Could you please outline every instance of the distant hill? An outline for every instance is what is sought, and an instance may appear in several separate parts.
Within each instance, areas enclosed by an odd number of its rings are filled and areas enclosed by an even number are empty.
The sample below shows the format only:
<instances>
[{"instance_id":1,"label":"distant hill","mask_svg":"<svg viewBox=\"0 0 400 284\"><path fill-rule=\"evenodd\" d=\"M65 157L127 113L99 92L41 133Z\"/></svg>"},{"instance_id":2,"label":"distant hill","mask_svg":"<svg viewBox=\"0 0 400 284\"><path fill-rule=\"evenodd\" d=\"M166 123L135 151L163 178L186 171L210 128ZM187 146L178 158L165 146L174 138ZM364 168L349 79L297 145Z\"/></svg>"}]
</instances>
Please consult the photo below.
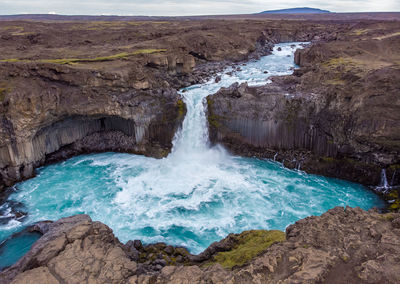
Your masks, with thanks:
<instances>
[{"instance_id":1,"label":"distant hill","mask_svg":"<svg viewBox=\"0 0 400 284\"><path fill-rule=\"evenodd\" d=\"M327 10L323 10L315 8L312 8L305 7L301 8L292 8L288 9L272 10L264 11L259 14L312 14L327 13L331 13L331 12Z\"/></svg>"}]
</instances>

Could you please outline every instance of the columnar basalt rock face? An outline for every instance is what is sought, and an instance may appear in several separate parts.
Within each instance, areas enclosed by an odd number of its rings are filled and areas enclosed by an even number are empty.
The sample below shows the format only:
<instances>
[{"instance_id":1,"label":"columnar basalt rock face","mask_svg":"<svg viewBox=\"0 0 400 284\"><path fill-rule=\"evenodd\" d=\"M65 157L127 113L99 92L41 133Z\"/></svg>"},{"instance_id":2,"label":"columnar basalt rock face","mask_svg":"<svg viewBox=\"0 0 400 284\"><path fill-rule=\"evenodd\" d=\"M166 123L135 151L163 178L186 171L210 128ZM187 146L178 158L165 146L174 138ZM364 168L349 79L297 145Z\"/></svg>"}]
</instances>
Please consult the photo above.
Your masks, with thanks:
<instances>
[{"instance_id":1,"label":"columnar basalt rock face","mask_svg":"<svg viewBox=\"0 0 400 284\"><path fill-rule=\"evenodd\" d=\"M400 44L399 34L391 34L391 30L376 31L372 26L364 30L369 35L360 36L358 28L343 35L340 40L314 44L310 47L296 52L295 61L302 67L290 76L272 78L272 84L255 88L234 85L208 98L209 124L211 140L215 143L222 143L237 154L270 158L274 158L290 167L303 169L310 172L346 179L369 185L378 185L381 181L381 170L385 168L390 178L390 185L400 185L400 175L397 171L400 160L400 108L398 92L400 85L399 51L395 48ZM385 58L370 55L385 51Z\"/></svg>"},{"instance_id":2,"label":"columnar basalt rock face","mask_svg":"<svg viewBox=\"0 0 400 284\"><path fill-rule=\"evenodd\" d=\"M0 73L10 75L11 68L18 74L9 78L8 83L13 85L14 89L5 100L1 106L2 119L1 123L0 164L2 180L5 185L10 185L14 182L32 176L35 167L44 163L48 159L56 159L50 155L57 153L61 159L64 155L100 151L120 151L146 154L161 157L171 149L173 137L184 117L185 109L174 89L160 89L156 91L135 89L131 87L129 79L124 77L108 78L109 74L98 73L94 78L88 70L74 70L67 67L35 66L3 66Z\"/></svg>"},{"instance_id":3,"label":"columnar basalt rock face","mask_svg":"<svg viewBox=\"0 0 400 284\"><path fill-rule=\"evenodd\" d=\"M379 214L373 210L365 211L359 209L337 207L318 217L314 216L298 221L286 229L286 240L274 237L267 231L251 231L240 234L232 234L223 240L213 244L199 256L189 255L185 249L159 244L145 247L138 241L121 244L106 225L92 221L86 214L61 219L53 223L40 223L33 228L44 234L24 257L14 265L0 273L0 283L98 283L281 283L397 283L400 276L400 213ZM268 245L250 258L243 246L253 249L262 240L269 241ZM240 252L246 260L243 264L240 258L234 258L241 262L236 265L230 261L229 268L221 266L226 264L223 254L240 256ZM170 255L169 263L164 260L165 255ZM237 246L240 241L241 248Z\"/></svg>"}]
</instances>

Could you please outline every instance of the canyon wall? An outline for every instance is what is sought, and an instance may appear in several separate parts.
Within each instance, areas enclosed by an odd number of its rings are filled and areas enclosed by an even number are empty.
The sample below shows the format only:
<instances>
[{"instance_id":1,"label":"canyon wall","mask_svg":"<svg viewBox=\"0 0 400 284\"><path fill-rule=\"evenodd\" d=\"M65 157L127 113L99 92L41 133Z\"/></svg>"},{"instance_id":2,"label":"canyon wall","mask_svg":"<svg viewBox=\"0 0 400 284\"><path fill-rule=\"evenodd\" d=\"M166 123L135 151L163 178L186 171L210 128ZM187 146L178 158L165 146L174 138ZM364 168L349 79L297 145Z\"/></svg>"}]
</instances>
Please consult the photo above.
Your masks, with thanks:
<instances>
[{"instance_id":1,"label":"canyon wall","mask_svg":"<svg viewBox=\"0 0 400 284\"><path fill-rule=\"evenodd\" d=\"M400 78L400 69L394 58L399 54L394 50L400 43L400 36L388 37L381 39L358 41L354 42L352 38L341 41L314 44L310 47L296 52L295 61L302 67L289 76L272 78L272 83L265 86L250 88L246 85L233 85L207 98L210 136L213 143L221 143L236 154L275 159L292 168L300 168L308 172L346 179L368 185L379 185L381 181L381 170L386 169L389 185L400 185L400 99L398 95ZM384 50L387 58L371 57L370 52L379 52Z\"/></svg>"},{"instance_id":2,"label":"canyon wall","mask_svg":"<svg viewBox=\"0 0 400 284\"><path fill-rule=\"evenodd\" d=\"M0 22L0 188L33 176L36 167L64 159L82 153L117 151L141 154L157 157L165 157L170 151L174 134L182 123L186 110L185 106L177 93L177 89L201 82L232 62L255 58L269 53L274 43L289 40L311 40L317 35L323 39L334 38L342 24L291 23L238 20L230 21L219 20L215 21L122 22L86 22L50 23Z\"/></svg>"},{"instance_id":3,"label":"canyon wall","mask_svg":"<svg viewBox=\"0 0 400 284\"><path fill-rule=\"evenodd\" d=\"M6 98L1 106L0 166L1 180L4 185L11 185L16 181L32 177L34 168L47 162L66 158L81 153L108 151L119 151L144 154L158 157L165 156L172 147L172 140L185 115L185 107L174 89L169 88L154 90L135 89L129 79L119 76L112 76L106 73L98 72L93 76L92 72L87 70L77 70L62 66L53 66L45 65L39 66L13 65L1 66L1 73L10 75L10 68L16 73L8 81L13 87L14 91Z\"/></svg>"}]
</instances>

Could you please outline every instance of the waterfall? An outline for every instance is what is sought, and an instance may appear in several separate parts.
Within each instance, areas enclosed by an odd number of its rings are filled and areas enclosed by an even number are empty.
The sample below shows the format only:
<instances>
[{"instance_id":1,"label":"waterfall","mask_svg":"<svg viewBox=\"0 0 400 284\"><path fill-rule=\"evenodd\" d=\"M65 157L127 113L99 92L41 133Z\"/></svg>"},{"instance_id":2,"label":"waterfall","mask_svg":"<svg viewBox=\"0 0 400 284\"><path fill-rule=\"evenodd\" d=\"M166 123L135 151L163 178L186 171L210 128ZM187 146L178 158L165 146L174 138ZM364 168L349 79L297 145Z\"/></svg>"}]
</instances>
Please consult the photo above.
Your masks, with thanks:
<instances>
[{"instance_id":1,"label":"waterfall","mask_svg":"<svg viewBox=\"0 0 400 284\"><path fill-rule=\"evenodd\" d=\"M391 186L394 186L395 179L396 173L397 170L394 170L393 173L391 181Z\"/></svg>"},{"instance_id":2,"label":"waterfall","mask_svg":"<svg viewBox=\"0 0 400 284\"><path fill-rule=\"evenodd\" d=\"M391 187L388 182L386 173L386 169L382 169L381 174L381 178L380 185L377 187L376 188L377 191L385 193L389 192L391 189Z\"/></svg>"},{"instance_id":3,"label":"waterfall","mask_svg":"<svg viewBox=\"0 0 400 284\"><path fill-rule=\"evenodd\" d=\"M187 106L187 112L181 128L174 137L172 153L165 158L156 159L138 155L115 153L94 154L75 157L64 162L39 169L37 177L17 185L19 189L10 195L8 204L23 204L28 216L20 220L12 217L8 222L0 222L0 242L25 226L41 220L55 219L83 213L110 226L121 241L125 242L131 239L140 239L146 243L164 242L174 245L185 246L193 253L199 253L212 243L232 233L237 233L255 228L284 230L291 223L311 215L318 215L335 206L358 206L364 209L384 206L376 195L359 185L291 170L271 161L230 155L221 146L210 147L206 113L207 109L206 97L217 92L222 87L227 87L236 82L247 82L250 86L266 84L269 76L292 74L294 51L300 44L285 43L275 47L272 55L248 63L239 71L229 68L220 74L221 80L217 82L213 79L205 83L189 87L179 92ZM0 204L0 216L9 214L7 207ZM300 171L300 161L296 165ZM278 159L278 152L273 158Z\"/></svg>"},{"instance_id":4,"label":"waterfall","mask_svg":"<svg viewBox=\"0 0 400 284\"><path fill-rule=\"evenodd\" d=\"M381 185L384 189L388 189L389 187L389 185L387 179L386 173L386 169L382 169L381 174Z\"/></svg>"}]
</instances>

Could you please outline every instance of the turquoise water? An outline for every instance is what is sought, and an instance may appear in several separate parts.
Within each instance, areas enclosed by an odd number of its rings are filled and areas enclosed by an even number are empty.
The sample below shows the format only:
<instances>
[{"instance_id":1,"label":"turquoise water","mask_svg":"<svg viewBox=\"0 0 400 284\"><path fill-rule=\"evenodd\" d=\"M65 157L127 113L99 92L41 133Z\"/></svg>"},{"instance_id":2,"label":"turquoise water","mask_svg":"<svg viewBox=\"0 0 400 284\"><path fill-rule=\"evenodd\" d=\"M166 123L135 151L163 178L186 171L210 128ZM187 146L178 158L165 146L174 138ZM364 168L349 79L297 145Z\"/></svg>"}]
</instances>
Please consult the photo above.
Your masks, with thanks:
<instances>
[{"instance_id":1,"label":"turquoise water","mask_svg":"<svg viewBox=\"0 0 400 284\"><path fill-rule=\"evenodd\" d=\"M4 268L10 266L19 260L24 254L28 252L31 247L34 243L36 241L41 237L41 234L36 232L28 232L24 231L14 235L13 237L3 241L0 245L0 272Z\"/></svg>"},{"instance_id":2,"label":"turquoise water","mask_svg":"<svg viewBox=\"0 0 400 284\"><path fill-rule=\"evenodd\" d=\"M235 82L247 82L251 85L267 84L269 76L290 74L293 67L293 54L300 44L281 44L276 46L273 54L243 66L231 76L225 71L220 82L216 84L213 79L206 83L189 87L181 92L188 109L182 128L176 135L172 152L168 157L161 160L130 154L107 153L79 156L60 163L40 168L37 177L19 184L2 207L10 207L11 202L24 205L22 211L29 212L26 218L18 220L12 218L0 225L0 239L4 239L29 224L42 220L56 220L62 217L83 213L89 214L93 220L101 221L111 227L118 238L123 242L133 239L140 239L146 243L160 242L187 247L193 253L199 253L212 243L231 233L237 233L250 229L277 229L282 230L299 219L312 215L319 215L336 206L358 206L364 209L385 205L377 196L360 185L336 179L327 178L285 168L280 164L272 161L232 156L220 146L210 147L208 137L204 98L208 95Z\"/></svg>"}]
</instances>

